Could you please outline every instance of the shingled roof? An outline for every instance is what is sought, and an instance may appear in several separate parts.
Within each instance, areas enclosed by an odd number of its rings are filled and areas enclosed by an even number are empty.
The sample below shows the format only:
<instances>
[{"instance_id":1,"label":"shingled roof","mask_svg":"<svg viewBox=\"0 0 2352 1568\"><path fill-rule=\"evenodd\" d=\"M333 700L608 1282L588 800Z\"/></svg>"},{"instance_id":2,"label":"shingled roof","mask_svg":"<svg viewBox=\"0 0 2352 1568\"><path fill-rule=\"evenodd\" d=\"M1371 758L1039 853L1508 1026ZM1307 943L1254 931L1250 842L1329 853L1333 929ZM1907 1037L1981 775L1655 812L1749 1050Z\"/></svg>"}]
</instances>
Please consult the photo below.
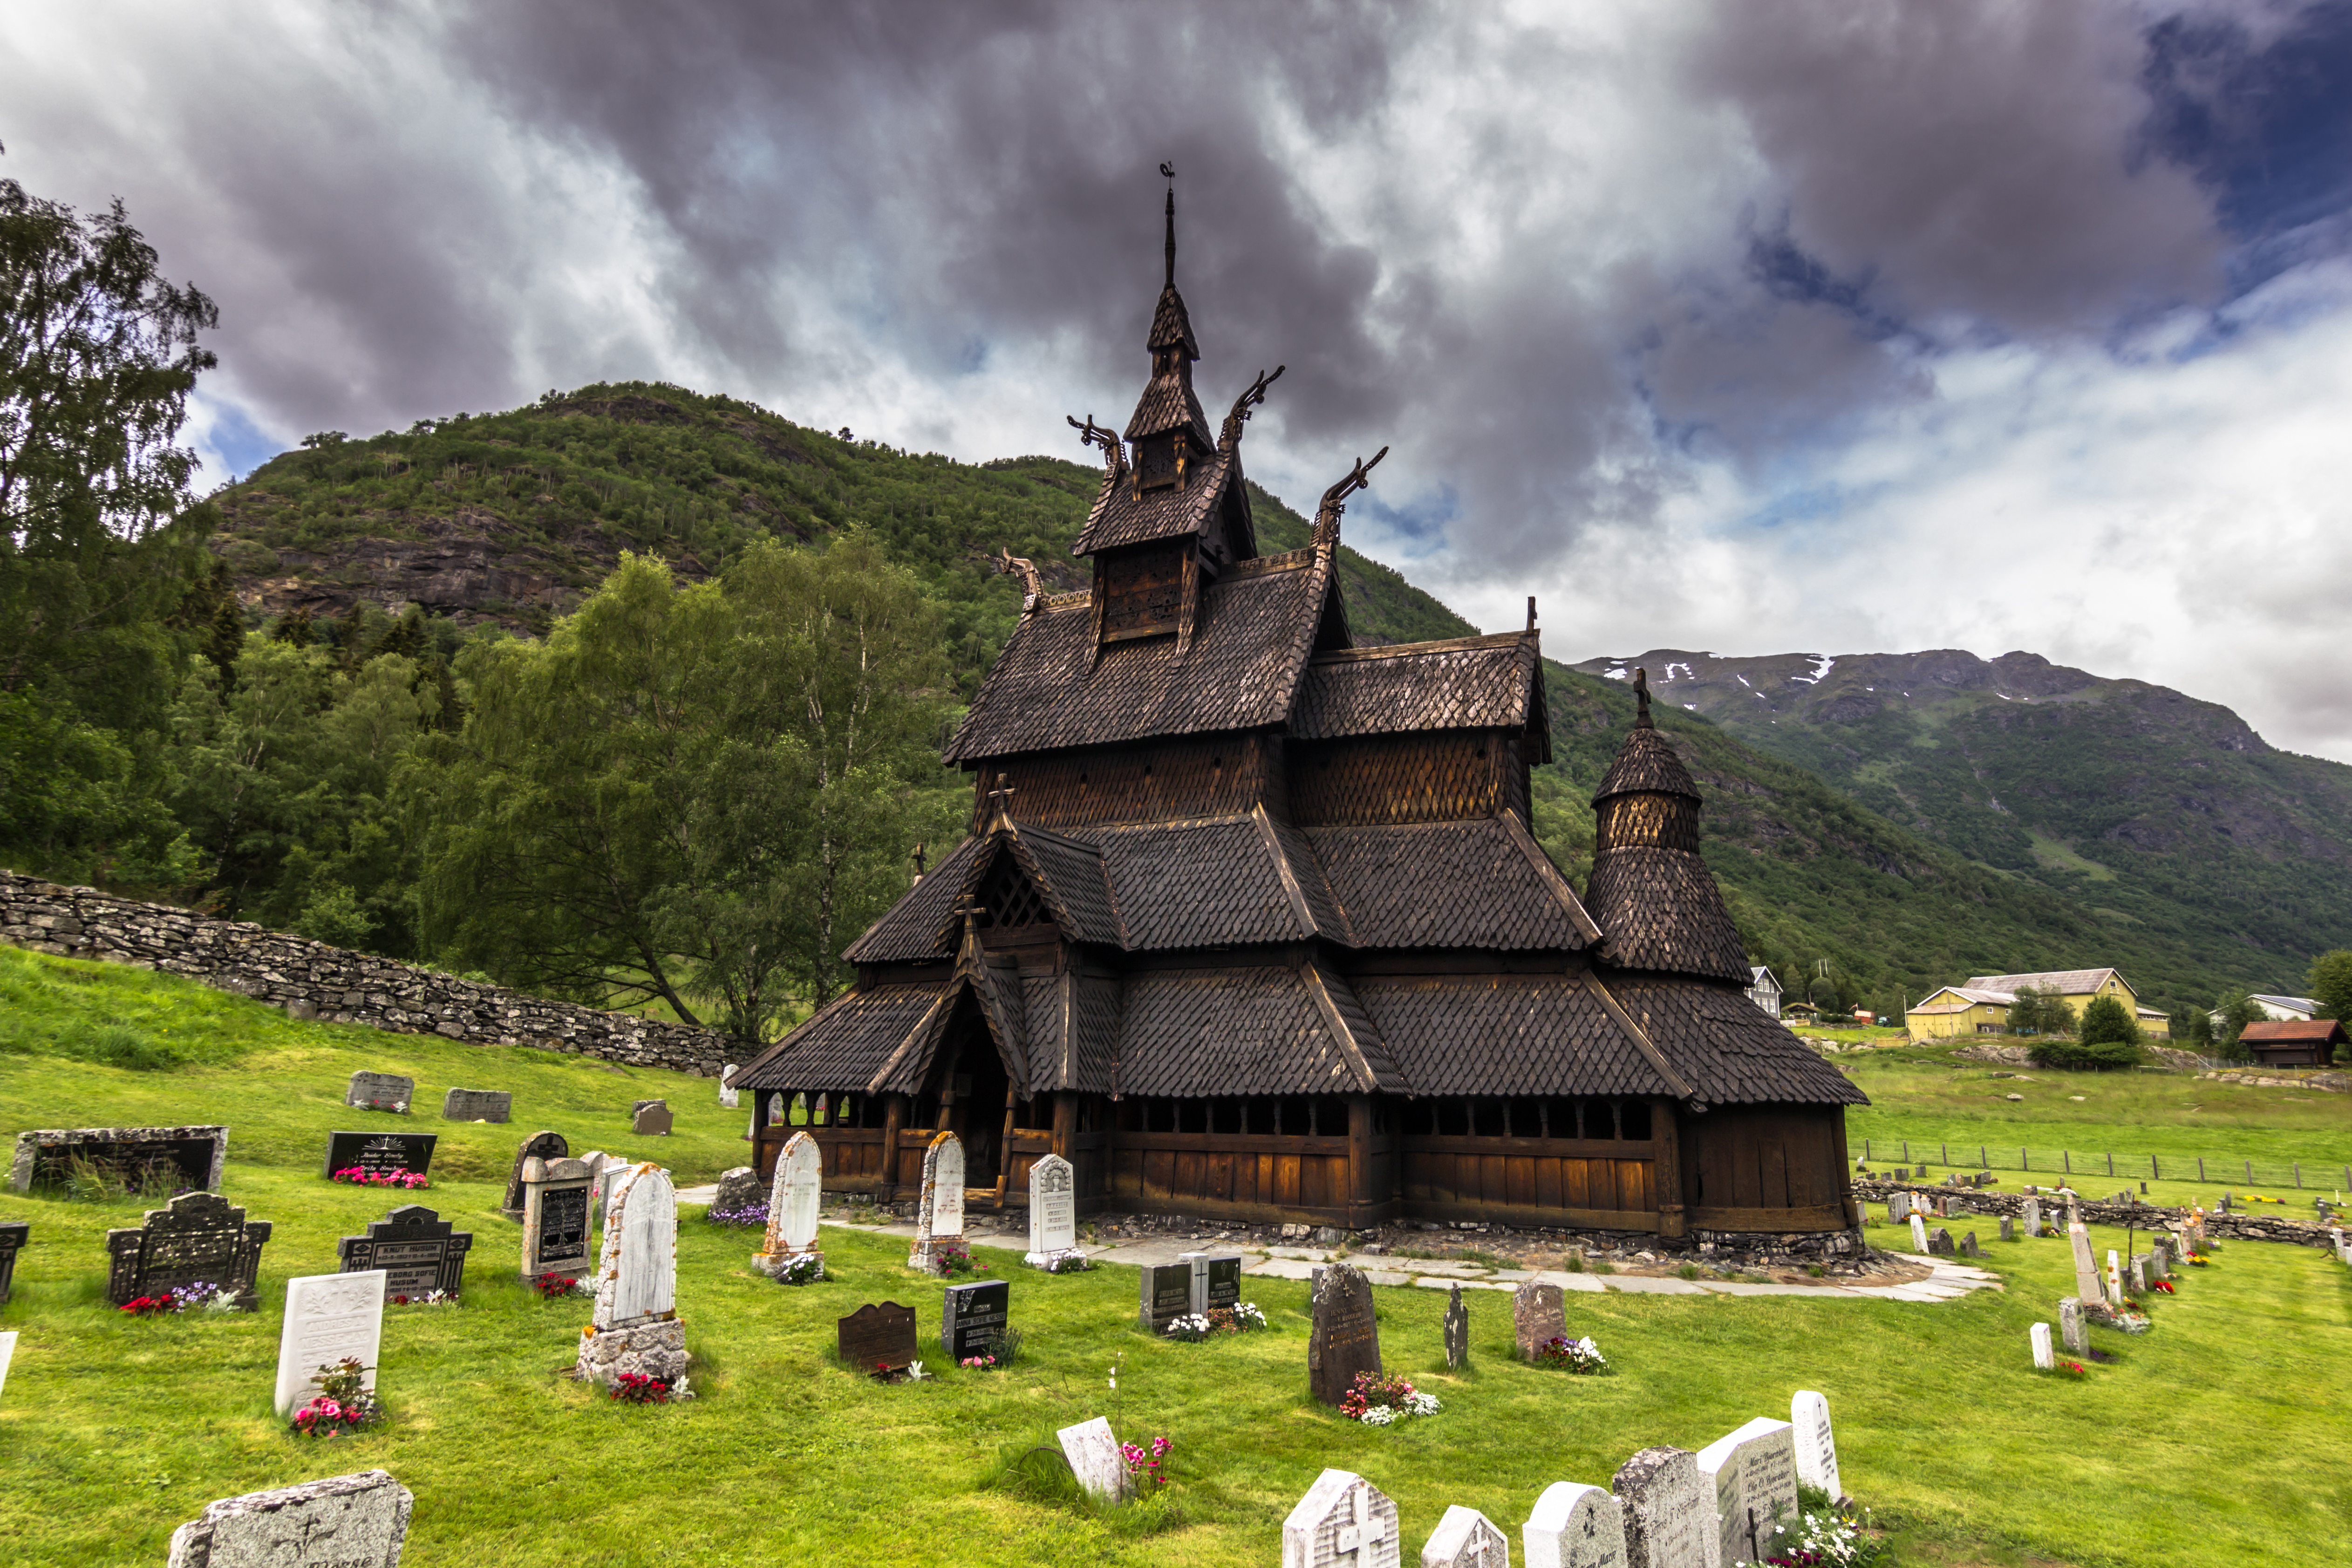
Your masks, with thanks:
<instances>
[{"instance_id":1,"label":"shingled roof","mask_svg":"<svg viewBox=\"0 0 2352 1568\"><path fill-rule=\"evenodd\" d=\"M1511 812L1498 817L1442 823L1311 828L1303 831L1327 877L1354 946L1369 948L1467 947L1508 950L1580 950L1600 936L1601 930Z\"/></svg>"},{"instance_id":2,"label":"shingled roof","mask_svg":"<svg viewBox=\"0 0 2352 1568\"><path fill-rule=\"evenodd\" d=\"M1355 982L1358 994L1377 1023L1402 1075L1417 1094L1677 1094L1585 983L1557 975L1481 974L1422 977L1363 977Z\"/></svg>"},{"instance_id":3,"label":"shingled roof","mask_svg":"<svg viewBox=\"0 0 2352 1568\"><path fill-rule=\"evenodd\" d=\"M1137 492L1130 473L1107 479L1085 524L1071 548L1073 555L1201 533L1223 500L1238 469L1238 454L1229 443L1202 463L1185 485L1159 488ZM1246 509L1245 496L1237 503Z\"/></svg>"},{"instance_id":4,"label":"shingled roof","mask_svg":"<svg viewBox=\"0 0 2352 1568\"><path fill-rule=\"evenodd\" d=\"M911 1040L936 1039L947 1023L946 999L957 982L942 980L914 984L887 984L844 993L746 1066L732 1080L740 1088L826 1091L866 1090L877 1071Z\"/></svg>"},{"instance_id":5,"label":"shingled roof","mask_svg":"<svg viewBox=\"0 0 2352 1568\"><path fill-rule=\"evenodd\" d=\"M1378 1029L1345 982L1309 964L1301 970L1279 966L1147 971L1127 976L1118 1031L1118 1087L1120 1094L1196 1097L1326 1092L1407 1091Z\"/></svg>"},{"instance_id":6,"label":"shingled roof","mask_svg":"<svg viewBox=\"0 0 2352 1568\"><path fill-rule=\"evenodd\" d=\"M1393 647L1345 649L1317 655L1309 664L1288 718L1289 734L1300 739L1323 739L1431 730L1517 728L1531 723L1543 741L1542 762L1549 761L1538 632L1528 631Z\"/></svg>"},{"instance_id":7,"label":"shingled roof","mask_svg":"<svg viewBox=\"0 0 2352 1568\"><path fill-rule=\"evenodd\" d=\"M1604 935L1597 951L1603 960L1621 968L1672 973L1734 982L1744 987L1752 982L1744 944L1715 880L1696 849L1701 800L1695 784L1665 738L1650 726L1646 703L1593 798L1602 828L1583 902ZM1609 803L1636 794L1665 800L1668 830L1655 833L1651 842L1612 842Z\"/></svg>"},{"instance_id":8,"label":"shingled roof","mask_svg":"<svg viewBox=\"0 0 2352 1568\"><path fill-rule=\"evenodd\" d=\"M1614 796L1633 792L1679 795L1695 801L1702 798L1691 776L1665 736L1645 723L1632 730L1592 798L1594 805Z\"/></svg>"},{"instance_id":9,"label":"shingled roof","mask_svg":"<svg viewBox=\"0 0 2352 1568\"><path fill-rule=\"evenodd\" d=\"M1752 1103L1868 1104L1867 1095L1737 990L1696 985L1664 976L1627 974L1610 979L1606 988L1706 1103Z\"/></svg>"},{"instance_id":10,"label":"shingled roof","mask_svg":"<svg viewBox=\"0 0 2352 1568\"><path fill-rule=\"evenodd\" d=\"M1271 727L1288 712L1331 583L1330 551L1311 548L1236 564L1231 574L1204 592L1199 624L1187 649L1168 637L1118 643L1097 650L1089 598L1066 595L1022 619L943 754L949 763L1159 737Z\"/></svg>"}]
</instances>

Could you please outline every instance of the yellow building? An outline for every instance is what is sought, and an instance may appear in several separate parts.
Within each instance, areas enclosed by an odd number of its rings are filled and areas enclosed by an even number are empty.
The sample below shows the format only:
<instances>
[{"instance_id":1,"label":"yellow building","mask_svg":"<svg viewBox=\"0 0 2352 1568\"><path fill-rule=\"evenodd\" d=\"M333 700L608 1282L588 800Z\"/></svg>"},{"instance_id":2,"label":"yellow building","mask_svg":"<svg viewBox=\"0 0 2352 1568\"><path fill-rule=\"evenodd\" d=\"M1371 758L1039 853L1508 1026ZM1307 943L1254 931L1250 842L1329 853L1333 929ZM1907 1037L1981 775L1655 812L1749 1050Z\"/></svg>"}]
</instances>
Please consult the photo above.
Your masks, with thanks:
<instances>
[{"instance_id":1,"label":"yellow building","mask_svg":"<svg viewBox=\"0 0 2352 1568\"><path fill-rule=\"evenodd\" d=\"M2131 1011L2147 1038L2169 1040L2169 1018L2158 1010L2139 1005L2136 994L2115 968L1970 977L1962 986L1947 986L1929 995L1906 1016L1913 1036L1945 1036L2006 1033L2009 1009L2021 990L2030 987L2040 993L2059 995L2077 1019L2095 996L2111 995Z\"/></svg>"}]
</instances>

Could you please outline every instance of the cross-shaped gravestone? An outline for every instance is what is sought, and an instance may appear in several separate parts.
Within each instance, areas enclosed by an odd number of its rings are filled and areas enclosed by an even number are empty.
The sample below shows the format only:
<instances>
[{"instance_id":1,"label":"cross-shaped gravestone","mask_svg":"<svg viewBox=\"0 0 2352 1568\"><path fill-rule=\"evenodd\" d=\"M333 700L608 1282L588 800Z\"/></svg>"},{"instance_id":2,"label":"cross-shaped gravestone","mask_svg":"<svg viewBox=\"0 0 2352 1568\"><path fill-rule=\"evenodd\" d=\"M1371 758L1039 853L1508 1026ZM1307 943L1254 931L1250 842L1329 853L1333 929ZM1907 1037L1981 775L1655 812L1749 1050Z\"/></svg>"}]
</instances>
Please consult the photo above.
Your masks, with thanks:
<instances>
[{"instance_id":1,"label":"cross-shaped gravestone","mask_svg":"<svg viewBox=\"0 0 2352 1568\"><path fill-rule=\"evenodd\" d=\"M1327 1468L1285 1520L1282 1537L1282 1568L1397 1568L1402 1560L1396 1504L1354 1472Z\"/></svg>"},{"instance_id":2,"label":"cross-shaped gravestone","mask_svg":"<svg viewBox=\"0 0 2352 1568\"><path fill-rule=\"evenodd\" d=\"M1457 1370L1468 1364L1469 1357L1469 1316L1459 1282L1451 1285L1449 1302L1444 1320L1443 1328L1448 1370Z\"/></svg>"}]
</instances>

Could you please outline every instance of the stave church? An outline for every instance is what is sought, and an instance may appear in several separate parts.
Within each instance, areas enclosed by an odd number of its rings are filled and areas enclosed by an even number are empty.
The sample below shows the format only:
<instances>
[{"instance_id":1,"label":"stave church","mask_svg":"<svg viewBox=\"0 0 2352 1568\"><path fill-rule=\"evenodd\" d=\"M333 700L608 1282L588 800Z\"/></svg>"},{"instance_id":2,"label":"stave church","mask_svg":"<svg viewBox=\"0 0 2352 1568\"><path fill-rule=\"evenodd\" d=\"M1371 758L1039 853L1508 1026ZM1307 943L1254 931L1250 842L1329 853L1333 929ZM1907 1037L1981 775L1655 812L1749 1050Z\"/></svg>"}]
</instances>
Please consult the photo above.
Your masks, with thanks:
<instances>
[{"instance_id":1,"label":"stave church","mask_svg":"<svg viewBox=\"0 0 2352 1568\"><path fill-rule=\"evenodd\" d=\"M856 984L744 1068L762 1176L795 1130L822 1145L825 1188L889 1201L919 1190L923 1150L940 1129L962 1138L971 1205L1022 1205L1029 1165L1050 1151L1073 1163L1080 1209L1352 1227L1420 1218L1740 1239L1853 1229L1843 1113L1863 1094L1749 999L1744 946L1699 851L1701 795L1637 689L1639 715L1595 795L1596 860L1580 896L1530 836L1529 771L1551 757L1533 605L1524 631L1397 646L1358 646L1336 563L1346 499L1369 479L1363 462L1324 494L1306 549L1261 554L1243 480L1244 433L1275 378L1253 379L1213 428L1193 386L1200 349L1176 284L1173 194L1167 205L1166 278L1150 321L1150 377L1124 431L1081 427L1106 459L1099 492L1074 551L1092 563L1088 590L1048 595L1024 561L1023 616L945 752L973 778L969 835L847 950Z\"/></svg>"}]
</instances>

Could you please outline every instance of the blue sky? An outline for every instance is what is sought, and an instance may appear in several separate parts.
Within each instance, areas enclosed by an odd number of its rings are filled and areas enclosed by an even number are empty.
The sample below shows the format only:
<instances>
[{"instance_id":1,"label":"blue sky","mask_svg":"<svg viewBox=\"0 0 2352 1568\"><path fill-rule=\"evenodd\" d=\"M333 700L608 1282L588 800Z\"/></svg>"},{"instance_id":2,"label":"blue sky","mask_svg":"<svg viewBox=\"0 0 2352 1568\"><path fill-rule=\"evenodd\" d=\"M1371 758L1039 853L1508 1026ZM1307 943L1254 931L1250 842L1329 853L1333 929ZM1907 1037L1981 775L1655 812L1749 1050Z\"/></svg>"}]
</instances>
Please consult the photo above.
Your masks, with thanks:
<instances>
[{"instance_id":1,"label":"blue sky","mask_svg":"<svg viewBox=\"0 0 2352 1568\"><path fill-rule=\"evenodd\" d=\"M1064 414L1122 417L1138 387L1159 266L1159 161L1179 167L1182 284L1204 349L1199 381L1213 407L1275 362L1291 366L1250 431L1252 474L1303 505L1360 454L1393 447L1349 534L1483 624L1516 625L1531 590L1560 658L1673 646L1734 653L2016 648L2230 702L2278 745L2352 760L2352 652L2342 634L2352 554L2343 451L2352 414L2352 4L1897 3L1089 7L1050 0L865 8L808 4L380 5L298 0L190 8L101 1L33 5L0 38L0 127L8 174L39 194L90 205L120 194L172 268L219 300L223 321L194 434L220 479L320 428L365 433L610 376L665 379L751 398L798 420L969 458L1076 448Z\"/></svg>"}]
</instances>

